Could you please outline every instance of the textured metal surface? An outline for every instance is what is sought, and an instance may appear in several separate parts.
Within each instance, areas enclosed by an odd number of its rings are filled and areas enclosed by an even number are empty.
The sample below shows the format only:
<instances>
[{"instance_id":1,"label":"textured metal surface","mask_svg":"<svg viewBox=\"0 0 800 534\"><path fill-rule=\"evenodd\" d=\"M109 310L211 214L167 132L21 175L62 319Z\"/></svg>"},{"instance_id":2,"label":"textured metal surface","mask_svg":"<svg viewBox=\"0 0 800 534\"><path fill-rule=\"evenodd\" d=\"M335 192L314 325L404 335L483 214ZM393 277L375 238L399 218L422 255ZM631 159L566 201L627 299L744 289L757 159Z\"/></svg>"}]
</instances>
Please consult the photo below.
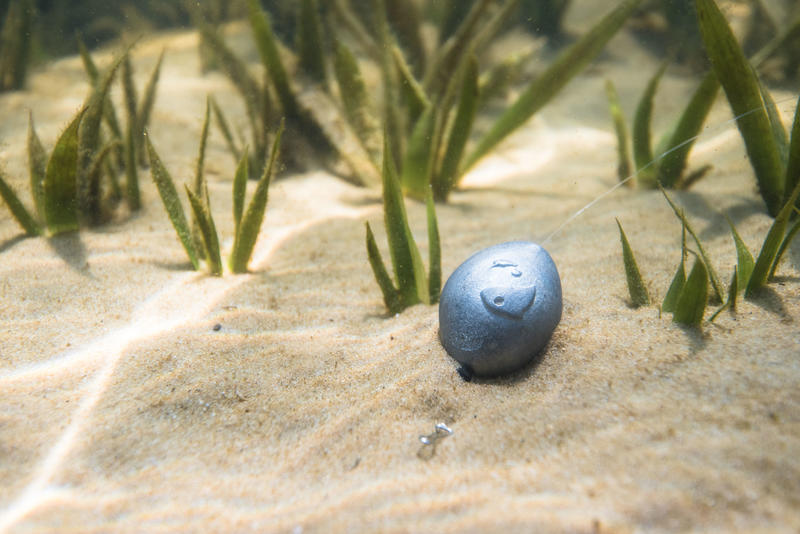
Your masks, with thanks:
<instances>
[{"instance_id":1,"label":"textured metal surface","mask_svg":"<svg viewBox=\"0 0 800 534\"><path fill-rule=\"evenodd\" d=\"M490 247L474 254L456 269L445 284L439 304L440 340L448 353L476 376L498 376L512 372L526 365L544 348L560 320L562 311L562 297L560 280L555 264L545 249L531 242L509 242Z\"/></svg>"}]
</instances>

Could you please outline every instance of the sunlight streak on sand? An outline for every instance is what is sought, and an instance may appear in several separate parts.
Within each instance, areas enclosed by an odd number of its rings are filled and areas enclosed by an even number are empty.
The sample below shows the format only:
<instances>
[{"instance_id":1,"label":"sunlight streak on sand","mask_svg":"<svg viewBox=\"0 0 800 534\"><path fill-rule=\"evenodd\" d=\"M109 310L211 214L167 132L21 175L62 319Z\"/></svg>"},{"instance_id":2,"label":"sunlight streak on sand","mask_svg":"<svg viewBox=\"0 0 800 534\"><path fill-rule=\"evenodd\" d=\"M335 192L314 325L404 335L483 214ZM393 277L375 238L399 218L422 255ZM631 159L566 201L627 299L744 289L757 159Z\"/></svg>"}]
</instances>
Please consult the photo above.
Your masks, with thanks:
<instances>
[{"instance_id":1,"label":"sunlight streak on sand","mask_svg":"<svg viewBox=\"0 0 800 534\"><path fill-rule=\"evenodd\" d=\"M0 375L0 384L23 380L37 380L50 377L74 368L80 364L92 362L103 364L82 391L82 399L64 432L58 437L37 468L32 479L18 497L0 512L0 532L4 532L35 509L62 494L57 487L52 486L52 481L89 421L92 413L111 383L117 364L130 346L204 317L221 298L251 278L247 275L219 278L207 277L197 273L182 273L170 284L156 292L133 313L129 325L114 330L91 342L48 360ZM373 207L356 209L345 207L332 202L317 217L277 229L273 227L257 246L251 265L253 269L263 267L280 247L290 238L330 219L363 217L373 211Z\"/></svg>"}]
</instances>

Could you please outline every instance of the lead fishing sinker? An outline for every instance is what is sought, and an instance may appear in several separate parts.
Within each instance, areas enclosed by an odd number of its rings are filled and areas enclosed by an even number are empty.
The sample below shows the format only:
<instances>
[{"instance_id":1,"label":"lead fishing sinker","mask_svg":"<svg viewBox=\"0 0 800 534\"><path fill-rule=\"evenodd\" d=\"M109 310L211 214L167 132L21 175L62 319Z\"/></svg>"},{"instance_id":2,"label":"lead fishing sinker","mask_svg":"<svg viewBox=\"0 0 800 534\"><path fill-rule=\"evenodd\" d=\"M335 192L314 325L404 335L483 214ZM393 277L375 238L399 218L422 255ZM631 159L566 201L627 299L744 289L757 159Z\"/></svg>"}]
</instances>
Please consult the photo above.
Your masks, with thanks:
<instances>
[{"instance_id":1,"label":"lead fishing sinker","mask_svg":"<svg viewBox=\"0 0 800 534\"><path fill-rule=\"evenodd\" d=\"M545 249L535 243L520 241L499 244L477 252L460 265L447 280L441 295L439 309L440 339L447 352L473 374L486 377L508 374L526 365L544 348L560 320L562 311L562 296L560 280L555 264Z\"/></svg>"}]
</instances>

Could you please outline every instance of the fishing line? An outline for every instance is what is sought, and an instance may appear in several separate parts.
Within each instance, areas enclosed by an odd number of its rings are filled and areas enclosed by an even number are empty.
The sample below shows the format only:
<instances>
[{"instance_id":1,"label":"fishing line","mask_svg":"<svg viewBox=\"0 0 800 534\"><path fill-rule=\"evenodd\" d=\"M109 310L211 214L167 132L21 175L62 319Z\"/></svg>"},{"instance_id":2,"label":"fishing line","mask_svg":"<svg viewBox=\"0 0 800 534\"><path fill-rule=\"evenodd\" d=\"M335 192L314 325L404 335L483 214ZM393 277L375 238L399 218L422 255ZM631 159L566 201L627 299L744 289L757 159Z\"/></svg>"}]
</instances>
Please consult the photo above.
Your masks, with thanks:
<instances>
[{"instance_id":1,"label":"fishing line","mask_svg":"<svg viewBox=\"0 0 800 534\"><path fill-rule=\"evenodd\" d=\"M642 167L638 169L632 174L619 182L596 197L571 215L545 238L539 243L543 246L547 244L567 226L589 209L606 197L636 177L643 171L649 168L670 154L702 137L721 130L742 118L763 109L763 107L754 108L712 127L707 127L703 132L684 141L664 152ZM787 97L776 102L776 105L795 100L795 97Z\"/></svg>"}]
</instances>

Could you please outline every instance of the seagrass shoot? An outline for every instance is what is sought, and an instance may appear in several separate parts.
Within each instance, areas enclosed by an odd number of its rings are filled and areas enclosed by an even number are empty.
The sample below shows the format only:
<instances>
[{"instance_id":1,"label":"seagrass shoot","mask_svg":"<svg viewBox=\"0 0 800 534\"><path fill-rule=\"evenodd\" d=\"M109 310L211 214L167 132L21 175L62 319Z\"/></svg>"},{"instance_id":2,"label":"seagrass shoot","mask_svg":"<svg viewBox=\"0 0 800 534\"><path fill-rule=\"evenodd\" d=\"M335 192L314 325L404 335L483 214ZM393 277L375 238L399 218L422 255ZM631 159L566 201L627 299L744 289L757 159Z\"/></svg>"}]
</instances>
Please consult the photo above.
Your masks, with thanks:
<instances>
[{"instance_id":1,"label":"seagrass shoot","mask_svg":"<svg viewBox=\"0 0 800 534\"><path fill-rule=\"evenodd\" d=\"M191 225L187 218L173 179L155 149L149 135L145 139L151 165L151 174L169 218L188 257L194 270L201 270L204 263L210 275L221 276L224 270L220 247L220 241L212 213L204 169L211 103L207 100L193 185L183 184L189 202L191 217ZM275 134L268 162L255 186L250 202L245 207L249 160L246 147L237 165L232 187L234 231L234 241L227 264L231 273L246 273L264 218L268 197L268 191L278 154L284 128L282 122Z\"/></svg>"},{"instance_id":2,"label":"seagrass shoot","mask_svg":"<svg viewBox=\"0 0 800 534\"><path fill-rule=\"evenodd\" d=\"M128 61L129 47L116 57L103 74L92 64L92 86L88 97L58 138L49 155L37 133L32 112L29 117L27 144L29 179L33 208L27 208L0 170L0 194L18 223L28 236L53 235L77 230L83 225L93 226L109 221L113 216L120 198L127 198L131 210L139 204L137 183L129 181L125 192L121 192L117 178L118 168L110 162L116 150L121 147L120 139L102 132L101 124L111 106L108 96L114 78L121 65ZM146 107L151 108L155 91L154 81L148 98Z\"/></svg>"}]
</instances>

